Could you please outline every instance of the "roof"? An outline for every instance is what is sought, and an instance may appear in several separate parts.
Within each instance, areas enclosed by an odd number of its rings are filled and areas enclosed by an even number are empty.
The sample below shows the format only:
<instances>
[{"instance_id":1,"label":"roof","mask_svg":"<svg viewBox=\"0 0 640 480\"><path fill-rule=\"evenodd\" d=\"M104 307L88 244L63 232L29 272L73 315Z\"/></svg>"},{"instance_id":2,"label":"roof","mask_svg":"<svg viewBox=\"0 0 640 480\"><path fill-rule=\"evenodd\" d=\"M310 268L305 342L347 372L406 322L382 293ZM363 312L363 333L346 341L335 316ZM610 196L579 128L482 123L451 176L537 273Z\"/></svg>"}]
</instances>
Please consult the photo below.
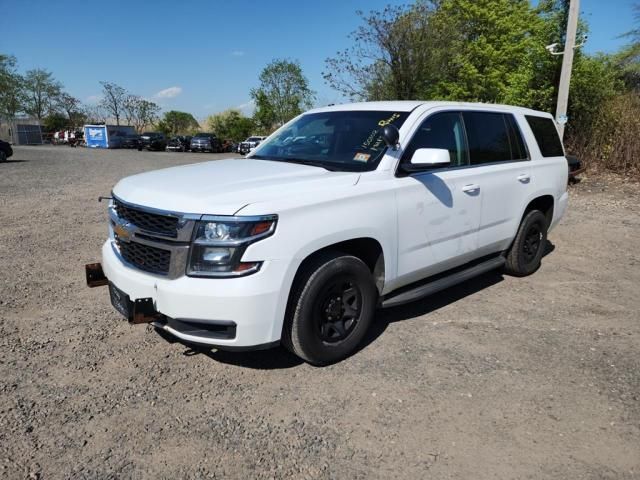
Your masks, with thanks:
<instances>
[{"instance_id":1,"label":"roof","mask_svg":"<svg viewBox=\"0 0 640 480\"><path fill-rule=\"evenodd\" d=\"M403 100L401 101L386 101L362 102L339 104L317 108L309 111L308 113L313 113L333 111L358 110L386 111L405 112L412 112L416 107L425 106L432 108L445 106L454 107L473 107L491 110L507 110L524 114L541 114L550 115L547 113L541 112L523 107L508 105L485 103L438 101Z\"/></svg>"}]
</instances>

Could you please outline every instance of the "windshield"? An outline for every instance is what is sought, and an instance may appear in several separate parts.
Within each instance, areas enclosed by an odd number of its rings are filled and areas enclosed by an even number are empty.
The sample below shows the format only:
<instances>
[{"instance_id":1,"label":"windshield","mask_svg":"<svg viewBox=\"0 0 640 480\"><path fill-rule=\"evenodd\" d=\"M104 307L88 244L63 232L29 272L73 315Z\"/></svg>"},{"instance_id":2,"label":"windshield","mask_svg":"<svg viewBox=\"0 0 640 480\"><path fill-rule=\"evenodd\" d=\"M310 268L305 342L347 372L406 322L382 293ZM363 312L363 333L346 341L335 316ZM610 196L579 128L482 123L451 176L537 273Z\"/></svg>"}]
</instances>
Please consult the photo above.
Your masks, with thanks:
<instances>
[{"instance_id":1,"label":"windshield","mask_svg":"<svg viewBox=\"0 0 640 480\"><path fill-rule=\"evenodd\" d=\"M262 142L254 151L250 158L264 160L284 161L314 165L333 170L363 171L375 169L387 147L379 134L382 127L391 123L399 129L409 115L405 112L381 111L334 111L329 112L306 114L299 118L292 123L283 127L267 140Z\"/></svg>"}]
</instances>

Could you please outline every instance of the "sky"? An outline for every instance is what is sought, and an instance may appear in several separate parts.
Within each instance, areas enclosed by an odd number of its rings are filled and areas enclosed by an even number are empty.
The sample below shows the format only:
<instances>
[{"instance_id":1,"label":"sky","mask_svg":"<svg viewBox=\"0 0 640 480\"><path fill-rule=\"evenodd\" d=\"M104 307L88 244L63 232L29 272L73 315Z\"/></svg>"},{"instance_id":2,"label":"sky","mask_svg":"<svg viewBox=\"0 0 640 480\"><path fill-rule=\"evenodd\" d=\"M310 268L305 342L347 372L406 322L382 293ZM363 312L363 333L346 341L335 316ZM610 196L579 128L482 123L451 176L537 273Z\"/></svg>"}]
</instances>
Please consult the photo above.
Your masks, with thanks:
<instances>
[{"instance_id":1,"label":"sky","mask_svg":"<svg viewBox=\"0 0 640 480\"><path fill-rule=\"evenodd\" d=\"M64 84L66 91L87 103L95 103L100 96L100 80L115 82L128 90L158 103L165 111L175 109L190 112L199 119L228 108L238 108L251 114L249 90L257 85L261 69L274 58L286 58L299 60L320 105L343 101L342 97L326 85L322 77L325 59L350 46L349 34L360 25L356 10L381 10L386 4L405 4L409 1L387 0L183 0L179 2L164 0L113 0L109 2L32 0L0 0L0 53L16 55L21 72L34 68L45 68ZM627 41L619 35L633 28L632 5L640 0L581 0L581 18L589 23L590 33L585 49L589 53L615 51Z\"/></svg>"}]
</instances>

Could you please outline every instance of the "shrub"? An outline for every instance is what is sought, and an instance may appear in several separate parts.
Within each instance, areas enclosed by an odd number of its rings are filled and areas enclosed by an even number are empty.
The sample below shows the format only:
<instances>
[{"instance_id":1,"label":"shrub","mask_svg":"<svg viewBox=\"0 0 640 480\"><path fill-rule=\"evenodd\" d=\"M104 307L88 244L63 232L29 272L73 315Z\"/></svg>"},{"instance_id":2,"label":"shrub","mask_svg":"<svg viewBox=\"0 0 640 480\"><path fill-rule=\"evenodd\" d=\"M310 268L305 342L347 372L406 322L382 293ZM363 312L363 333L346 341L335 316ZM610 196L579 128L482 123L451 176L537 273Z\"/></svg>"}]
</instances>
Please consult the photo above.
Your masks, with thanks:
<instances>
[{"instance_id":1,"label":"shrub","mask_svg":"<svg viewBox=\"0 0 640 480\"><path fill-rule=\"evenodd\" d=\"M599 172L607 170L628 176L640 181L640 96L638 91L631 91L626 93L618 95L603 103L596 115L592 125L587 131L574 133L566 142L568 151L577 155L584 163L586 167L595 172Z\"/></svg>"}]
</instances>

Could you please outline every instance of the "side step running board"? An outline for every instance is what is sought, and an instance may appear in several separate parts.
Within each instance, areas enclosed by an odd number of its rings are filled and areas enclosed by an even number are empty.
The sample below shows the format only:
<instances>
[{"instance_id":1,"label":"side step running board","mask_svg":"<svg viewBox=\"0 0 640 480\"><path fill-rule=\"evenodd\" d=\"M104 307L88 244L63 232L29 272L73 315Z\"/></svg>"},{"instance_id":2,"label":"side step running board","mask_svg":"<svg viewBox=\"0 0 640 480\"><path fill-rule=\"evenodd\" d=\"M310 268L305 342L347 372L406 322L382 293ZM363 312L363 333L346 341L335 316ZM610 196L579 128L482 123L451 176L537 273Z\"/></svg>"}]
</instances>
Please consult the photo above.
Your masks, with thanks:
<instances>
[{"instance_id":1,"label":"side step running board","mask_svg":"<svg viewBox=\"0 0 640 480\"><path fill-rule=\"evenodd\" d=\"M481 263L426 284L421 285L413 289L392 296L382 301L382 308L392 307L412 302L468 280L472 278L492 270L499 268L504 265L505 261L504 256L498 256Z\"/></svg>"}]
</instances>

